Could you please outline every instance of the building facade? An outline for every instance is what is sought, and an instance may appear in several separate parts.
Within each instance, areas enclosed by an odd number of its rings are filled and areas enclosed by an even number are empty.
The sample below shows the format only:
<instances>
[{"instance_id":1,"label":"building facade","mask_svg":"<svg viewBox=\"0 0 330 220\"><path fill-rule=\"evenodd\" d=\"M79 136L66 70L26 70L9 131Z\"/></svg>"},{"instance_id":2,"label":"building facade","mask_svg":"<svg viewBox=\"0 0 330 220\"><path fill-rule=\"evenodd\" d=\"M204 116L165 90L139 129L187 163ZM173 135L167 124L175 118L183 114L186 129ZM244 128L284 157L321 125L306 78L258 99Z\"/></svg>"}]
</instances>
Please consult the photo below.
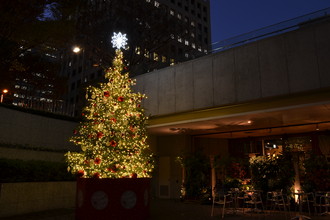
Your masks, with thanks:
<instances>
[{"instance_id":1,"label":"building facade","mask_svg":"<svg viewBox=\"0 0 330 220\"><path fill-rule=\"evenodd\" d=\"M111 66L114 50L111 44L111 37L115 31L127 34L128 40L128 45L125 51L125 57L128 71L134 76L199 57L208 53L210 49L210 18L209 1L203 0L179 0L163 1L148 0L130 1L126 0L122 1L114 0L112 1L86 1L80 5L77 15L77 40L70 46L79 46L82 50L78 53L73 53L71 47L63 56L63 66L60 74L69 78L68 82L67 107L71 115L76 115L84 104L83 102L84 92L83 88L90 84L103 80L104 74L104 69Z\"/></svg>"},{"instance_id":2,"label":"building facade","mask_svg":"<svg viewBox=\"0 0 330 220\"><path fill-rule=\"evenodd\" d=\"M330 23L328 17L324 17L294 30L237 47L136 77L137 81L136 90L144 93L149 97L143 104L151 116L149 123L150 142L159 158L158 171L155 177L155 191L157 196L165 198L179 198L183 187L187 181L185 171L177 161L178 157L189 158L193 152L203 155L210 167L204 174L206 184L212 188L225 179L219 169L219 158L225 159L231 157L238 158L248 163L250 159L259 156L276 157L289 150L295 162L286 170L296 170L294 190L304 189L306 182L314 178L321 182L326 181L327 169L320 168L313 171L313 177L307 178L301 170L306 170L303 162L322 155L325 168L330 160L330 124L329 117L330 91L329 64L328 60L330 47L329 40ZM329 191L328 182L320 185ZM202 170L202 164L194 170ZM247 172L246 179L252 176ZM213 164L218 160L218 167ZM314 165L322 160L314 161Z\"/></svg>"}]
</instances>

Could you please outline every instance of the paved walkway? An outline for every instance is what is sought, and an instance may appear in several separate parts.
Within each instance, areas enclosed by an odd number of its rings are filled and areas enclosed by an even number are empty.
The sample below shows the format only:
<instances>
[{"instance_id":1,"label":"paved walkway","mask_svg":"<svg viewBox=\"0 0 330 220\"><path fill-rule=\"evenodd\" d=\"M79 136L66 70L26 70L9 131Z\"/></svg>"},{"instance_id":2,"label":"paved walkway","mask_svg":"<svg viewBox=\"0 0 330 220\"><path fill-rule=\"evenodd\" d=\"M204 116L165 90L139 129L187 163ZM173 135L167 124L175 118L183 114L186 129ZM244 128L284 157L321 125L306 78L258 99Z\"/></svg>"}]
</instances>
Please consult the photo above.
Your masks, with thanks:
<instances>
[{"instance_id":1,"label":"paved walkway","mask_svg":"<svg viewBox=\"0 0 330 220\"><path fill-rule=\"evenodd\" d=\"M149 220L210 220L221 219L220 213L221 213L220 207L215 209L215 216L211 217L211 205L202 205L197 203L191 202L182 202L175 200L166 200L154 199L151 203L151 216ZM0 220L74 220L74 209L61 209L59 210L53 210L45 212L35 213L22 216L18 216L6 218L0 218ZM254 219L267 220L283 220L287 219L289 220L295 216L295 213L291 212L286 215L282 212L278 212L270 214L266 212L266 214L258 213L250 214L252 213L244 213L246 214L239 213L235 215L230 213L225 215L225 219L234 220L250 220ZM314 220L330 220L330 215L326 216L312 216L310 217Z\"/></svg>"}]
</instances>

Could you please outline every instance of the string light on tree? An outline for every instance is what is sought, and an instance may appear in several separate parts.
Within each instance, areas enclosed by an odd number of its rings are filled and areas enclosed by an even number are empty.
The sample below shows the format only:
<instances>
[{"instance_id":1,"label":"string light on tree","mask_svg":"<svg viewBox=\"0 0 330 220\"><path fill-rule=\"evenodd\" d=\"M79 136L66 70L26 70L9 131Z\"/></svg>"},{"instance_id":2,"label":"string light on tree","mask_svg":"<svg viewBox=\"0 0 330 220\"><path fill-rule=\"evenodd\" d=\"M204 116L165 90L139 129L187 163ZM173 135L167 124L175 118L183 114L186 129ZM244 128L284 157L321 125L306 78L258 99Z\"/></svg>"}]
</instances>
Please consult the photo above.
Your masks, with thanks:
<instances>
[{"instance_id":1,"label":"string light on tree","mask_svg":"<svg viewBox=\"0 0 330 220\"><path fill-rule=\"evenodd\" d=\"M69 171L83 178L126 178L151 177L151 173L154 169L153 160L153 155L147 143L147 135L146 126L147 118L140 104L145 95L140 93L133 93L131 87L137 82L133 79L130 79L128 73L123 73L124 66L123 59L123 54L120 48L124 48L127 40L126 34L114 34L112 41L116 50L116 55L113 61L113 66L106 71L105 77L107 82L99 84L99 86L88 86L86 95L87 105L83 111L83 120L75 131L70 141L82 149L80 152L67 152L66 157Z\"/></svg>"}]
</instances>

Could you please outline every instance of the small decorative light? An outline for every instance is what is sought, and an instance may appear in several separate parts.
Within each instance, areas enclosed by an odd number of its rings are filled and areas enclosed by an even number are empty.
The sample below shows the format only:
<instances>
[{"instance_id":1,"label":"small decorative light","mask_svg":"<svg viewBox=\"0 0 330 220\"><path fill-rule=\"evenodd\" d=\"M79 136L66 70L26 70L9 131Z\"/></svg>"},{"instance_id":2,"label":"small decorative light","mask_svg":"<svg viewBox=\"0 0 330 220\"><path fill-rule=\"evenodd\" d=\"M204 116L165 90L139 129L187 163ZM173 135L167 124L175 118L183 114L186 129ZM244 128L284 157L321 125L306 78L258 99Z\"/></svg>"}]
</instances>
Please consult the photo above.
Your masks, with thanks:
<instances>
[{"instance_id":1,"label":"small decorative light","mask_svg":"<svg viewBox=\"0 0 330 220\"><path fill-rule=\"evenodd\" d=\"M125 47L127 44L127 40L128 40L126 36L126 34L122 34L121 32L117 33L114 33L114 36L113 34L112 39L111 43L112 43L114 48L118 49L125 48Z\"/></svg>"},{"instance_id":2,"label":"small decorative light","mask_svg":"<svg viewBox=\"0 0 330 220\"><path fill-rule=\"evenodd\" d=\"M77 46L76 45L73 49L74 54L75 53L79 53L81 50L81 48Z\"/></svg>"},{"instance_id":3,"label":"small decorative light","mask_svg":"<svg viewBox=\"0 0 330 220\"><path fill-rule=\"evenodd\" d=\"M319 127L317 123L316 126L316 130L319 131Z\"/></svg>"}]
</instances>

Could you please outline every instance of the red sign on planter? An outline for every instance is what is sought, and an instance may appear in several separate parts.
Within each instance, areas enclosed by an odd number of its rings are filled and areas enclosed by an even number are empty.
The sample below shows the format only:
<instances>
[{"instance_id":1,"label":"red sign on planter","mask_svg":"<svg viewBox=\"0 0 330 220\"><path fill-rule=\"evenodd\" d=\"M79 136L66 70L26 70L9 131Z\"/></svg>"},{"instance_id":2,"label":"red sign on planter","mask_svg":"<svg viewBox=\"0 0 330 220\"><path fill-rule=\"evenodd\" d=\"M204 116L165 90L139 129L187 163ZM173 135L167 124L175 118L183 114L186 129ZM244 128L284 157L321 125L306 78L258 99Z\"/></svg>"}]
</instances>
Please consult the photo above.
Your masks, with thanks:
<instances>
[{"instance_id":1,"label":"red sign on planter","mask_svg":"<svg viewBox=\"0 0 330 220\"><path fill-rule=\"evenodd\" d=\"M111 179L78 178L77 181L76 206L76 220L89 220L96 219L101 220L105 219L124 220L132 219L137 220L144 220L149 217L150 185L151 178L133 178Z\"/></svg>"}]
</instances>

